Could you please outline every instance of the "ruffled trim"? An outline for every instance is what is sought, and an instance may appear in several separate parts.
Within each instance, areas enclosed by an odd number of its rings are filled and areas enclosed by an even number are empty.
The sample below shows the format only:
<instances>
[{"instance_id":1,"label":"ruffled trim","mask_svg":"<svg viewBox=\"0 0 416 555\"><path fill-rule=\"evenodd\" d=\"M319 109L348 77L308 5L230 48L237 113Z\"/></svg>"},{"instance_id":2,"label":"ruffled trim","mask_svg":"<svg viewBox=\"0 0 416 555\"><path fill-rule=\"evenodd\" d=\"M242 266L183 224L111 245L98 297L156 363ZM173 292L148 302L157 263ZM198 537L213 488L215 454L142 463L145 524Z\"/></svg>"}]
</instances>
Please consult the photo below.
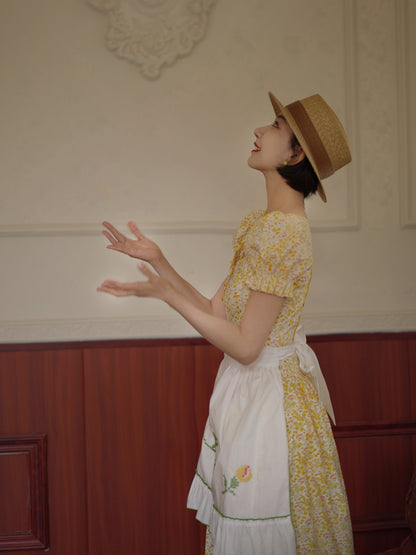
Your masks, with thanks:
<instances>
[{"instance_id":1,"label":"ruffled trim","mask_svg":"<svg viewBox=\"0 0 416 555\"><path fill-rule=\"evenodd\" d=\"M248 287L253 290L271 294L282 297L291 298L294 296L294 283L290 281L285 280L281 277L278 276L262 275L258 273L253 275L245 281Z\"/></svg>"},{"instance_id":2,"label":"ruffled trim","mask_svg":"<svg viewBox=\"0 0 416 555\"><path fill-rule=\"evenodd\" d=\"M197 473L194 478L188 495L187 509L197 510L196 519L206 525L209 525L211 520L213 503L211 491L208 486Z\"/></svg>"},{"instance_id":3,"label":"ruffled trim","mask_svg":"<svg viewBox=\"0 0 416 555\"><path fill-rule=\"evenodd\" d=\"M244 281L250 289L289 298L294 297L294 277L289 277L282 267L274 266L266 261L262 260L261 256L257 253L249 253L241 263L241 275Z\"/></svg>"},{"instance_id":4,"label":"ruffled trim","mask_svg":"<svg viewBox=\"0 0 416 555\"><path fill-rule=\"evenodd\" d=\"M215 555L228 555L232 553L237 553L240 555L274 555L276 552L276 546L279 546L279 553L283 553L286 555L296 555L296 540L294 530L290 516L286 516L272 519L256 520L243 520L231 519L223 516L214 508L212 515L210 527L210 531L212 535Z\"/></svg>"},{"instance_id":5,"label":"ruffled trim","mask_svg":"<svg viewBox=\"0 0 416 555\"><path fill-rule=\"evenodd\" d=\"M211 490L201 477L196 473L188 495L187 508L197 510L196 519L205 525L209 526L214 546L214 555L228 555L233 552L242 555L274 555L277 544L280 551L286 555L296 555L296 538L290 515L267 519L235 519L222 515L213 505Z\"/></svg>"}]
</instances>

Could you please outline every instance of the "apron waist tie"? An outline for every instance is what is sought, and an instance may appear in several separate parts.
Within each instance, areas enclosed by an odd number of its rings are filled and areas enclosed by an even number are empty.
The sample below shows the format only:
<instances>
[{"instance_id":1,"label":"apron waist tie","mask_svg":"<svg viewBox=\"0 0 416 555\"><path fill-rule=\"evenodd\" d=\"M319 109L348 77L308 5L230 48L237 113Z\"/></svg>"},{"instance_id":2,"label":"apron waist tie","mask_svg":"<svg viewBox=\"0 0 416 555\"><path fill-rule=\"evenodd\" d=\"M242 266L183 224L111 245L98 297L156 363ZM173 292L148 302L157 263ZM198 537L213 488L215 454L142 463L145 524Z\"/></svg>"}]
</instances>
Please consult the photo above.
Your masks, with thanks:
<instances>
[{"instance_id":1,"label":"apron waist tie","mask_svg":"<svg viewBox=\"0 0 416 555\"><path fill-rule=\"evenodd\" d=\"M302 324L297 329L295 335L294 342L289 345L281 347L265 347L255 361L248 365L241 365L248 369L252 366L260 364L265 365L274 365L278 364L283 360L295 354L298 356L301 372L308 377L318 394L320 404L324 407L334 424L335 424L335 417L328 389L317 358L313 350L306 342L306 337ZM230 358L227 354L224 359Z\"/></svg>"},{"instance_id":2,"label":"apron waist tie","mask_svg":"<svg viewBox=\"0 0 416 555\"><path fill-rule=\"evenodd\" d=\"M313 350L306 342L306 338L303 326L300 325L296 331L294 343L297 356L298 356L302 373L308 377L317 391L320 403L324 407L334 424L336 424L334 412L331 401L329 392L317 358Z\"/></svg>"}]
</instances>

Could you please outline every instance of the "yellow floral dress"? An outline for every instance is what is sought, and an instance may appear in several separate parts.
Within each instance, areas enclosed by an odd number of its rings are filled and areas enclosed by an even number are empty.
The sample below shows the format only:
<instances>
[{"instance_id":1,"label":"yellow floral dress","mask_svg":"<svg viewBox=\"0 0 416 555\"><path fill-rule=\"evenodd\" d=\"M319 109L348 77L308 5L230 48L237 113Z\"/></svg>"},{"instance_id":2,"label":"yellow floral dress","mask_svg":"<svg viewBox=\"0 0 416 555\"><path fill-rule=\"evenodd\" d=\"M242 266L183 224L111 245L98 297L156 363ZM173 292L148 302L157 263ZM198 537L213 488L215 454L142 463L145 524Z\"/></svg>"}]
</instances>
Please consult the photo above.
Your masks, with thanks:
<instances>
[{"instance_id":1,"label":"yellow floral dress","mask_svg":"<svg viewBox=\"0 0 416 555\"><path fill-rule=\"evenodd\" d=\"M303 370L299 353L294 346L301 315L311 278L312 268L311 235L307 219L298 215L258 210L248 215L242 222L233 239L234 255L226 282L223 300L229 320L239 325L251 290L261 291L286 298L284 304L259 357L254 363L244 366L226 355L220 367L210 403L210 409L196 474L188 497L188 507L198 511L197 518L209 526L206 553L218 555L255 555L296 554L338 555L354 553L348 505L336 447L328 417L312 382Z\"/></svg>"}]
</instances>

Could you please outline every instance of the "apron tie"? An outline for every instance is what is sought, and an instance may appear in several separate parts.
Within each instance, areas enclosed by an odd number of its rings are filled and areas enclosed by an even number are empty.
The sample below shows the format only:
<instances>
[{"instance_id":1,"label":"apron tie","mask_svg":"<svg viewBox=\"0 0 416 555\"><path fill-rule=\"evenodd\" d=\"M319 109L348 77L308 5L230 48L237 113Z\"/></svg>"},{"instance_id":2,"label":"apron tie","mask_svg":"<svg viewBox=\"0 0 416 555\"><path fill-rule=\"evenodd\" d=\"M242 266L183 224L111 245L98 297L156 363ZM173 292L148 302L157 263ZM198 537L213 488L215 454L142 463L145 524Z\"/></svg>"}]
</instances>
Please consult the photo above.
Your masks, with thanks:
<instances>
[{"instance_id":1,"label":"apron tie","mask_svg":"<svg viewBox=\"0 0 416 555\"><path fill-rule=\"evenodd\" d=\"M294 342L296 353L299 359L301 371L308 377L317 391L320 402L327 412L335 426L335 417L328 389L317 358L313 350L306 342L306 336L302 325L300 325L296 331Z\"/></svg>"}]
</instances>

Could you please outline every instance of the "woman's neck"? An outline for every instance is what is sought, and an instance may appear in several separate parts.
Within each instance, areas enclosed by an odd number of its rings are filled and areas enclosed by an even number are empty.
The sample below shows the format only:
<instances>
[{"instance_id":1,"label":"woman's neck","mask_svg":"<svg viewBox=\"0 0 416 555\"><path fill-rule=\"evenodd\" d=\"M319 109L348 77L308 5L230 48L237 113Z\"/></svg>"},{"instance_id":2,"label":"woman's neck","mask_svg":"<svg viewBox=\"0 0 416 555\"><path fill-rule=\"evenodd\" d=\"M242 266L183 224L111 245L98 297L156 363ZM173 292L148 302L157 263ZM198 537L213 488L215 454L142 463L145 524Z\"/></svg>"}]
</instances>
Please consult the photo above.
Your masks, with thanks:
<instances>
[{"instance_id":1,"label":"woman's neck","mask_svg":"<svg viewBox=\"0 0 416 555\"><path fill-rule=\"evenodd\" d=\"M285 213L291 213L306 216L304 198L303 194L289 186L284 179L279 173L276 172L272 174L265 174L267 198L267 205L266 212L279 211Z\"/></svg>"}]
</instances>

